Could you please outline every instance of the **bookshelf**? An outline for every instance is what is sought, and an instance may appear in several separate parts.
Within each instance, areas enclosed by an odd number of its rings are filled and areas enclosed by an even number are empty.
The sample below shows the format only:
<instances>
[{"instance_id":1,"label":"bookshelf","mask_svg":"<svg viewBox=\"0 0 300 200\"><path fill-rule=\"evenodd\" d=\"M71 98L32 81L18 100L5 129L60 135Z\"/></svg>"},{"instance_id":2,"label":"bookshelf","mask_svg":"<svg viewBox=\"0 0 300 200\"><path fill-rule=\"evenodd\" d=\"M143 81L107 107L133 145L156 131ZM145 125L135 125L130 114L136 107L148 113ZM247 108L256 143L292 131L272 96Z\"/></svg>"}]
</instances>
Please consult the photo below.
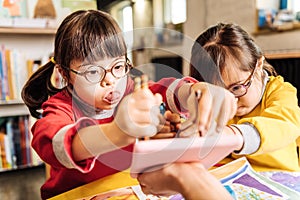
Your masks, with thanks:
<instances>
[{"instance_id":1,"label":"bookshelf","mask_svg":"<svg viewBox=\"0 0 300 200\"><path fill-rule=\"evenodd\" d=\"M7 101L1 100L0 103L0 108L1 112L0 114L0 118L3 117L7 117L23 115L29 115L29 111L27 107L25 105L21 100L15 100Z\"/></svg>"},{"instance_id":2,"label":"bookshelf","mask_svg":"<svg viewBox=\"0 0 300 200\"><path fill-rule=\"evenodd\" d=\"M22 34L39 35L47 35L54 36L56 32L56 29L52 28L12 28L0 27L0 34Z\"/></svg>"},{"instance_id":3,"label":"bookshelf","mask_svg":"<svg viewBox=\"0 0 300 200\"><path fill-rule=\"evenodd\" d=\"M43 64L48 61L49 57L53 50L54 40L56 29L52 28L27 28L5 27L0 27L0 54L2 61L1 60L0 71L1 80L0 87L0 172L2 173L13 170L29 168L43 164L35 152L31 147L31 133L30 129L35 120L30 115L29 110L23 102L20 94L22 87L32 72L29 72L29 63L36 63ZM9 52L10 57L7 57L7 52ZM5 73L7 78L3 78ZM14 96L10 94L14 92Z\"/></svg>"}]
</instances>

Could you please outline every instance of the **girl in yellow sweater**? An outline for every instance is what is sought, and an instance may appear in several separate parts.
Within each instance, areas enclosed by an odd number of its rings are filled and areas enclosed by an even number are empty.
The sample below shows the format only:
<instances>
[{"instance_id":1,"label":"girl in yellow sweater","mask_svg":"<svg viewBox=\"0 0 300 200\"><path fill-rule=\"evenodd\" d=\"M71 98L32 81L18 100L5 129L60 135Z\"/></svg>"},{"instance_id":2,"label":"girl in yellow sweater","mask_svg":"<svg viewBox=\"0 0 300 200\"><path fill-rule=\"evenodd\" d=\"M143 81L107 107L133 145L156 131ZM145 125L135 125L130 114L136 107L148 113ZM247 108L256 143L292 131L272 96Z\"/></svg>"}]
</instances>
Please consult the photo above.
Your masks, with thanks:
<instances>
[{"instance_id":1,"label":"girl in yellow sweater","mask_svg":"<svg viewBox=\"0 0 300 200\"><path fill-rule=\"evenodd\" d=\"M297 91L290 83L284 81L283 77L277 75L273 67L267 63L260 48L255 43L248 33L239 26L235 24L225 24L221 23L207 29L207 30L200 34L193 46L191 59L190 70L191 76L201 81L209 82L217 85L222 86L232 92L238 100L238 108L235 117L228 124L224 131L231 131L242 134L244 141L243 148L239 151L234 153L224 161L225 163L229 160L236 159L245 155L256 170L271 170L278 169L282 170L299 171L299 160L296 141L300 134L300 110L298 106Z\"/></svg>"}]
</instances>

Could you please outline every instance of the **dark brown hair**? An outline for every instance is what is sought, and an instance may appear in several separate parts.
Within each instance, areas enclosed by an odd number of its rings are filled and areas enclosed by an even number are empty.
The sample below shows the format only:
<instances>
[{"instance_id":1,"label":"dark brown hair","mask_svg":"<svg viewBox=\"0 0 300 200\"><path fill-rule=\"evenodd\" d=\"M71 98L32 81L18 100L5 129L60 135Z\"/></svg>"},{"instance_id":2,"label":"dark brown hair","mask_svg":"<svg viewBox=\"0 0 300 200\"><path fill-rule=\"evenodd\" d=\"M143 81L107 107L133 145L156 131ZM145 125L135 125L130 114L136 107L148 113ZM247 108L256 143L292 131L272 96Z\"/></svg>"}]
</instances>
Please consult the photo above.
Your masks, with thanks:
<instances>
[{"instance_id":1,"label":"dark brown hair","mask_svg":"<svg viewBox=\"0 0 300 200\"><path fill-rule=\"evenodd\" d=\"M46 101L51 96L62 90L55 87L51 82L51 76L55 66L60 66L69 67L72 61L91 62L106 58L110 58L126 55L126 45L120 29L115 20L108 14L104 12L96 10L80 10L72 13L63 20L57 31L55 38L54 58L55 64L50 61L38 69L28 80L22 90L22 97L25 103L28 107L32 116L39 118L41 114L38 110L41 109L42 103ZM67 69L61 68L65 79L68 83L69 76L69 72Z\"/></svg>"},{"instance_id":2,"label":"dark brown hair","mask_svg":"<svg viewBox=\"0 0 300 200\"><path fill-rule=\"evenodd\" d=\"M263 55L262 51L255 43L248 33L239 26L235 24L228 24L220 23L209 28L198 36L193 46L191 54L190 71L190 75L200 81L203 81L224 86L224 83L221 75L226 67L226 63L229 59L233 59L234 61L239 63L242 71L252 71L255 67L257 62ZM263 68L271 75L277 75L275 69L265 61Z\"/></svg>"}]
</instances>

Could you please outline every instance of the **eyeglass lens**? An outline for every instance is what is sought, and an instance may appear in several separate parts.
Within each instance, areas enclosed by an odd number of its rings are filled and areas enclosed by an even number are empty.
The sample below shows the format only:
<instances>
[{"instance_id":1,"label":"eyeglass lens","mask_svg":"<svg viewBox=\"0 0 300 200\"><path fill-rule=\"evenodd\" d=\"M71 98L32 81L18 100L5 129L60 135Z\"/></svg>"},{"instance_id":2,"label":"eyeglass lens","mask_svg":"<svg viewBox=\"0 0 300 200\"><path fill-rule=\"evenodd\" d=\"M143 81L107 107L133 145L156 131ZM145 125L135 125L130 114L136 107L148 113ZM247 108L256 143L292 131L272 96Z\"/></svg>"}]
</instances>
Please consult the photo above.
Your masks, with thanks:
<instances>
[{"instance_id":1,"label":"eyeglass lens","mask_svg":"<svg viewBox=\"0 0 300 200\"><path fill-rule=\"evenodd\" d=\"M111 72L114 77L116 78L120 78L126 75L129 71L129 67L125 61L120 61L116 63L115 63L112 68L108 69L107 70L100 66L89 66L85 72L84 71L85 78L89 81L93 83L97 83L102 81L105 76L107 72Z\"/></svg>"},{"instance_id":2,"label":"eyeglass lens","mask_svg":"<svg viewBox=\"0 0 300 200\"><path fill-rule=\"evenodd\" d=\"M244 85L236 85L232 87L228 90L231 92L236 96L244 95L246 93L247 89Z\"/></svg>"}]
</instances>

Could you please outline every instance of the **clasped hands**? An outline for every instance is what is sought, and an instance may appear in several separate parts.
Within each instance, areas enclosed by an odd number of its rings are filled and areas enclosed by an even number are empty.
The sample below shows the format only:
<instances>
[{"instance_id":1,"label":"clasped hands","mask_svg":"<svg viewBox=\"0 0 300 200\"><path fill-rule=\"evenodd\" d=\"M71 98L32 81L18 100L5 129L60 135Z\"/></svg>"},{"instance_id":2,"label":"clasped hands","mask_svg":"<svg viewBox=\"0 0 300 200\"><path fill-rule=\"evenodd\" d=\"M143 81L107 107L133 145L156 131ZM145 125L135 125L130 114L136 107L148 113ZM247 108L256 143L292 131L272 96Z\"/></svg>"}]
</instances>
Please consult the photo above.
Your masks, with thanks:
<instances>
[{"instance_id":1,"label":"clasped hands","mask_svg":"<svg viewBox=\"0 0 300 200\"><path fill-rule=\"evenodd\" d=\"M177 131L180 130L181 125L180 115L166 111L163 117L160 113L159 107L162 101L162 96L159 94L153 94L146 84L142 83L140 87L138 86L133 93L125 97L121 102L115 116L115 120L120 129L127 134L133 137L140 138L144 137L163 138L174 137ZM192 126L192 129L197 130L180 133L179 137L190 137L191 135L198 134L204 136L212 126L215 126L216 131L219 132L223 129L229 120L234 117L237 107L237 101L231 93L225 89L205 82L198 82L191 86L190 93L187 102L189 115L194 117L192 121L187 120L186 126ZM200 92L200 96L194 95Z\"/></svg>"},{"instance_id":2,"label":"clasped hands","mask_svg":"<svg viewBox=\"0 0 300 200\"><path fill-rule=\"evenodd\" d=\"M163 117L160 113L159 107L162 101L161 94L154 94L146 87L142 87L136 90L130 95L124 98L119 107L116 120L124 119L127 123L122 123L123 127L119 127L124 131L131 136L139 138L144 137L152 137L153 139L172 138L179 133L179 137L190 137L198 134L202 136L206 135L210 128L214 128L218 132L222 132L228 121L235 116L237 108L237 99L226 89L203 82L192 84L186 103L189 116L185 122L181 123L181 119L179 114L166 111ZM141 189L145 194L164 195L170 195L179 192L185 195L195 195L196 198L189 196L186 198L195 199L199 198L198 193L192 194L181 185L182 182L177 178L186 173L187 178L193 178L192 182L197 184L204 192L203 197L217 199L219 194L223 194L224 199L231 199L231 197L218 181L199 163L175 163L170 165L165 166L161 170L148 173L139 174L137 178L140 183ZM216 193L206 193L205 190L209 191L216 186ZM127 113L128 118L117 118ZM199 177L196 183L194 177ZM180 99L179 102L185 101Z\"/></svg>"}]
</instances>

